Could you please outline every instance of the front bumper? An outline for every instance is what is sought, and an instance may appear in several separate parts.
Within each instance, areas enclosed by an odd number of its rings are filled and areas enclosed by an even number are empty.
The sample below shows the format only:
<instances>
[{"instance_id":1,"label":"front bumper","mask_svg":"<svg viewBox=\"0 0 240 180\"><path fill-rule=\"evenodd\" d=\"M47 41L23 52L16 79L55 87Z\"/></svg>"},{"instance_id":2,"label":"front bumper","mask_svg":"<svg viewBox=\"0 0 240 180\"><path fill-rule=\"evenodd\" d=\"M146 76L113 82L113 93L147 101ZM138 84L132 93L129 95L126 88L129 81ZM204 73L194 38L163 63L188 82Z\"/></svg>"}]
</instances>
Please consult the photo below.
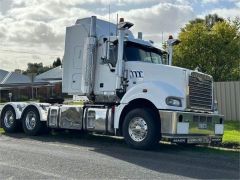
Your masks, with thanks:
<instances>
[{"instance_id":1,"label":"front bumper","mask_svg":"<svg viewBox=\"0 0 240 180\"><path fill-rule=\"evenodd\" d=\"M174 143L183 144L187 143L188 144L205 144L214 143L218 143L222 142L222 136L209 136L205 135L201 136L195 136L191 135L187 136L178 136L180 135L172 136L165 136L167 135L163 136L162 140L167 141Z\"/></svg>"},{"instance_id":2,"label":"front bumper","mask_svg":"<svg viewBox=\"0 0 240 180\"><path fill-rule=\"evenodd\" d=\"M218 114L203 113L187 112L177 111L173 111L159 110L159 113L161 121L161 128L162 138L177 143L202 143L221 142L223 134L224 129L223 122L223 116Z\"/></svg>"}]
</instances>

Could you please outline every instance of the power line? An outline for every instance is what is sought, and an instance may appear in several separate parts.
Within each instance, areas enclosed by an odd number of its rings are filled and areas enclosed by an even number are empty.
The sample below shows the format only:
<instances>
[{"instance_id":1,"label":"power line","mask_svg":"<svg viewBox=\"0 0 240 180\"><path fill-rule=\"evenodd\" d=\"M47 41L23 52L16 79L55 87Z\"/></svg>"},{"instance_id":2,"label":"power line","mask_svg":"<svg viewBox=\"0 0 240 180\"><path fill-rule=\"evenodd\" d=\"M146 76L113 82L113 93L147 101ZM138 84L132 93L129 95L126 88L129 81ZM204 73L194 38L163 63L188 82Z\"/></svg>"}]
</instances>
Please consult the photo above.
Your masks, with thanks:
<instances>
[{"instance_id":1,"label":"power line","mask_svg":"<svg viewBox=\"0 0 240 180\"><path fill-rule=\"evenodd\" d=\"M3 51L1 52L0 53L8 52L17 53L24 54L37 55L35 54L39 55L43 55L54 56L59 56L59 53L58 55L56 54L41 53L35 52L22 51L12 50L0 49L0 51Z\"/></svg>"}]
</instances>

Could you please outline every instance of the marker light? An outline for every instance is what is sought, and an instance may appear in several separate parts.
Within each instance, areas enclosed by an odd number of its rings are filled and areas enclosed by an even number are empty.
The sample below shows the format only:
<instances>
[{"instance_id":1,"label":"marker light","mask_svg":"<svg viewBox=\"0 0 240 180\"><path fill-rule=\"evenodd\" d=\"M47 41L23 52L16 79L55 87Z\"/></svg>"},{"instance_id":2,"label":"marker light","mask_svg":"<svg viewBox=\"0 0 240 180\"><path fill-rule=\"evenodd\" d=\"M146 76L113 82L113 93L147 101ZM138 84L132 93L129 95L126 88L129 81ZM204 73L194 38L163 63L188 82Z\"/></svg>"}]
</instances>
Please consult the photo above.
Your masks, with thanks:
<instances>
[{"instance_id":1,"label":"marker light","mask_svg":"<svg viewBox=\"0 0 240 180\"><path fill-rule=\"evenodd\" d=\"M120 22L124 22L124 18L120 18L119 22L122 23Z\"/></svg>"}]
</instances>

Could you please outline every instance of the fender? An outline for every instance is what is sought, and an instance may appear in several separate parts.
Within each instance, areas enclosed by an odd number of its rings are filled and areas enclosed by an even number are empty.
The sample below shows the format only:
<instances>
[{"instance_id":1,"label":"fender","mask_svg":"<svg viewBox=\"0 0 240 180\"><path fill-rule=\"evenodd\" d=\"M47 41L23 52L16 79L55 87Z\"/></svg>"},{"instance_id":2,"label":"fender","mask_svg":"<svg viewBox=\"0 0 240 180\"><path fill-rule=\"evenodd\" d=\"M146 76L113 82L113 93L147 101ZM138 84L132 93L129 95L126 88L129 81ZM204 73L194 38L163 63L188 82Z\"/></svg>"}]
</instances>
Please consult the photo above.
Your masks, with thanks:
<instances>
[{"instance_id":1,"label":"fender","mask_svg":"<svg viewBox=\"0 0 240 180\"><path fill-rule=\"evenodd\" d=\"M115 108L114 123L114 128L119 128L119 122L122 111L126 105L130 103L131 101L139 98L148 100L149 101L153 103L157 109L167 109L178 110L182 111L186 108L185 93L184 91L181 91L175 87L167 83L158 81L159 82L152 82L142 83L135 86L128 90L121 100L120 105ZM178 97L182 99L182 107L178 107L168 106L165 101L165 99L169 96L173 96Z\"/></svg>"},{"instance_id":2,"label":"fender","mask_svg":"<svg viewBox=\"0 0 240 180\"><path fill-rule=\"evenodd\" d=\"M1 113L7 106L11 106L14 110L16 115L16 119L18 120L21 119L22 114L25 108L27 107L28 103L24 102L10 102L6 103L3 107ZM1 114L1 118L2 117L2 113Z\"/></svg>"},{"instance_id":3,"label":"fender","mask_svg":"<svg viewBox=\"0 0 240 180\"><path fill-rule=\"evenodd\" d=\"M22 114L22 117L24 113L28 107L33 106L36 108L37 108L38 111L40 116L40 121L47 121L48 113L49 108L51 104L47 103L29 103L25 108Z\"/></svg>"}]
</instances>

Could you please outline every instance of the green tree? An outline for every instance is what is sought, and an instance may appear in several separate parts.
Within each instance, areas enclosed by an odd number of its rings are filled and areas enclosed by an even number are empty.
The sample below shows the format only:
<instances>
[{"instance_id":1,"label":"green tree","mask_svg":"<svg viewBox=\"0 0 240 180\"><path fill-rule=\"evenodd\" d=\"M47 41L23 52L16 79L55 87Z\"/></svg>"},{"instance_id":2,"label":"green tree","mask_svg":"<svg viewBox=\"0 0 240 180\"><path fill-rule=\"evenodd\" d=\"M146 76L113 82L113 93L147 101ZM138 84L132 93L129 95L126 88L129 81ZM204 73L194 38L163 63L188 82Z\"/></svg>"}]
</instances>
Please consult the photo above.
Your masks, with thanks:
<instances>
[{"instance_id":1,"label":"green tree","mask_svg":"<svg viewBox=\"0 0 240 180\"><path fill-rule=\"evenodd\" d=\"M197 18L193 20L190 20L189 23L192 24L202 23L207 22L203 20L205 19ZM183 29L184 29L184 28L183 27Z\"/></svg>"},{"instance_id":2,"label":"green tree","mask_svg":"<svg viewBox=\"0 0 240 180\"><path fill-rule=\"evenodd\" d=\"M224 19L220 17L216 14L210 14L206 16L205 17L205 25L210 29L218 22L223 22L224 20Z\"/></svg>"},{"instance_id":3,"label":"green tree","mask_svg":"<svg viewBox=\"0 0 240 180\"><path fill-rule=\"evenodd\" d=\"M174 65L191 69L200 68L200 71L212 75L215 81L240 80L240 39L238 22L228 21L223 20L214 16L215 18L214 23L205 23L205 21L192 21L183 28L179 34L180 44L174 48Z\"/></svg>"},{"instance_id":4,"label":"green tree","mask_svg":"<svg viewBox=\"0 0 240 180\"><path fill-rule=\"evenodd\" d=\"M61 59L59 57L53 62L52 66L43 66L43 63L29 63L28 62L26 71L23 72L23 74L33 74L37 75L45 72L52 69L53 68L57 67L61 65L62 65Z\"/></svg>"},{"instance_id":5,"label":"green tree","mask_svg":"<svg viewBox=\"0 0 240 180\"><path fill-rule=\"evenodd\" d=\"M61 59L58 57L53 63L53 67L57 67L62 65Z\"/></svg>"},{"instance_id":6,"label":"green tree","mask_svg":"<svg viewBox=\"0 0 240 180\"><path fill-rule=\"evenodd\" d=\"M51 67L45 66L43 66L43 63L28 63L27 67L28 66L26 71L23 72L23 74L35 74L37 75L47 71L51 69Z\"/></svg>"}]
</instances>

